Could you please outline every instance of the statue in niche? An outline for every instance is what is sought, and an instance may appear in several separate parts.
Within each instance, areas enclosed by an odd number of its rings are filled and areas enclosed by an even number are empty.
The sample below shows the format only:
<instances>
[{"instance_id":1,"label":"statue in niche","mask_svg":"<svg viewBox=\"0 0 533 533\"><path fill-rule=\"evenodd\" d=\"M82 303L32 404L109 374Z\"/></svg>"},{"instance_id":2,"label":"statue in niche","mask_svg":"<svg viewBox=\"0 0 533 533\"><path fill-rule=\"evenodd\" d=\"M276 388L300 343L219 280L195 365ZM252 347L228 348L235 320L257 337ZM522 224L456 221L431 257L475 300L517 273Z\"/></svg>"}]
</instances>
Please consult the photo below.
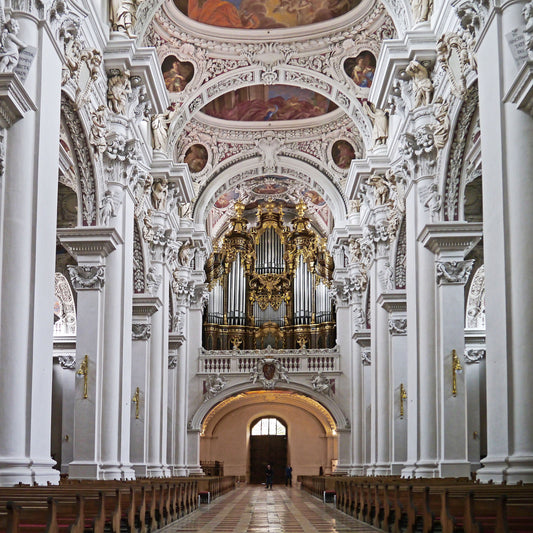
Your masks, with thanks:
<instances>
[{"instance_id":1,"label":"statue in niche","mask_svg":"<svg viewBox=\"0 0 533 533\"><path fill-rule=\"evenodd\" d=\"M390 195L390 182L383 176L375 174L368 178L367 183L374 188L375 206L380 206L385 205L388 203Z\"/></svg>"},{"instance_id":2,"label":"statue in niche","mask_svg":"<svg viewBox=\"0 0 533 533\"><path fill-rule=\"evenodd\" d=\"M415 100L414 105L415 108L425 105L430 105L434 89L432 81L430 80L428 71L422 64L415 60L412 60L407 67L405 72L412 78L414 95Z\"/></svg>"},{"instance_id":3,"label":"statue in niche","mask_svg":"<svg viewBox=\"0 0 533 533\"><path fill-rule=\"evenodd\" d=\"M365 101L362 106L373 123L372 134L372 139L374 144L374 148L386 144L388 137L388 116L387 112L375 107L374 104Z\"/></svg>"},{"instance_id":4,"label":"statue in niche","mask_svg":"<svg viewBox=\"0 0 533 533\"><path fill-rule=\"evenodd\" d=\"M132 89L130 79L130 74L129 70L125 70L122 72L117 69L112 69L108 79L108 91L107 89L108 106L115 114L125 114L128 96L132 93Z\"/></svg>"},{"instance_id":5,"label":"statue in niche","mask_svg":"<svg viewBox=\"0 0 533 533\"><path fill-rule=\"evenodd\" d=\"M168 130L172 121L178 112L178 109L175 103L174 103L169 106L169 108L163 113L153 115L151 119L152 137L152 143L153 149L163 152L166 152L168 147Z\"/></svg>"},{"instance_id":6,"label":"statue in niche","mask_svg":"<svg viewBox=\"0 0 533 533\"><path fill-rule=\"evenodd\" d=\"M178 261L180 265L185 267L189 267L191 262L194 255L194 249L192 241L189 240L181 245L178 254Z\"/></svg>"},{"instance_id":7,"label":"statue in niche","mask_svg":"<svg viewBox=\"0 0 533 533\"><path fill-rule=\"evenodd\" d=\"M450 121L448 116L449 106L448 102L443 101L442 97L438 97L435 102L436 105L435 110L435 114L436 124L433 131L434 142L436 147L440 150L445 146L448 140L450 128Z\"/></svg>"},{"instance_id":8,"label":"statue in niche","mask_svg":"<svg viewBox=\"0 0 533 533\"><path fill-rule=\"evenodd\" d=\"M159 180L155 181L152 186L152 192L151 196L154 209L159 210L165 210L166 206L168 191L168 181L166 177L164 177Z\"/></svg>"},{"instance_id":9,"label":"statue in niche","mask_svg":"<svg viewBox=\"0 0 533 533\"><path fill-rule=\"evenodd\" d=\"M110 221L111 217L116 217L116 212L112 194L110 190L106 190L102 199L100 207L100 216L101 222L103 226L108 226Z\"/></svg>"},{"instance_id":10,"label":"statue in niche","mask_svg":"<svg viewBox=\"0 0 533 533\"><path fill-rule=\"evenodd\" d=\"M107 130L107 109L104 105L100 105L91 115L90 142L96 153L104 153L107 147L107 142L106 138Z\"/></svg>"},{"instance_id":11,"label":"statue in niche","mask_svg":"<svg viewBox=\"0 0 533 533\"><path fill-rule=\"evenodd\" d=\"M427 21L432 11L433 5L433 0L411 0L411 8L413 19L415 24Z\"/></svg>"},{"instance_id":12,"label":"statue in niche","mask_svg":"<svg viewBox=\"0 0 533 533\"><path fill-rule=\"evenodd\" d=\"M20 51L27 48L27 44L17 37L20 28L18 22L12 18L6 22L5 17L4 4L4 0L1 0L0 5L0 23L2 30L1 29L0 46L0 73L11 72L17 67L20 56Z\"/></svg>"},{"instance_id":13,"label":"statue in niche","mask_svg":"<svg viewBox=\"0 0 533 533\"><path fill-rule=\"evenodd\" d=\"M120 32L125 32L130 38L134 38L133 29L136 22L136 16L137 8L143 0L111 0L111 8L110 17L112 25L112 30Z\"/></svg>"}]
</instances>

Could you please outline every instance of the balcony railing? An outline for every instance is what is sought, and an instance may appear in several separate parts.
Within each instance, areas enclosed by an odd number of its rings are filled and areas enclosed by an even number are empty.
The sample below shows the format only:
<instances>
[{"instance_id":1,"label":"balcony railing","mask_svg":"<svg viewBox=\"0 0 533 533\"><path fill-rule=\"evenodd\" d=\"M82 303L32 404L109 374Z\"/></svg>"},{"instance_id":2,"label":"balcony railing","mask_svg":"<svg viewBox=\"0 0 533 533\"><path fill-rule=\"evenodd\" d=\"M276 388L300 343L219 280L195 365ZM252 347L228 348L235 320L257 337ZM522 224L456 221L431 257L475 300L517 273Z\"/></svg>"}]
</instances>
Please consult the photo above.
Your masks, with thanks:
<instances>
[{"instance_id":1,"label":"balcony railing","mask_svg":"<svg viewBox=\"0 0 533 533\"><path fill-rule=\"evenodd\" d=\"M280 362L286 371L293 374L340 372L340 354L338 346L327 349L277 349L251 350L210 350L200 349L198 374L215 374L236 375L249 374L257 369L257 362L261 359L274 359Z\"/></svg>"}]
</instances>

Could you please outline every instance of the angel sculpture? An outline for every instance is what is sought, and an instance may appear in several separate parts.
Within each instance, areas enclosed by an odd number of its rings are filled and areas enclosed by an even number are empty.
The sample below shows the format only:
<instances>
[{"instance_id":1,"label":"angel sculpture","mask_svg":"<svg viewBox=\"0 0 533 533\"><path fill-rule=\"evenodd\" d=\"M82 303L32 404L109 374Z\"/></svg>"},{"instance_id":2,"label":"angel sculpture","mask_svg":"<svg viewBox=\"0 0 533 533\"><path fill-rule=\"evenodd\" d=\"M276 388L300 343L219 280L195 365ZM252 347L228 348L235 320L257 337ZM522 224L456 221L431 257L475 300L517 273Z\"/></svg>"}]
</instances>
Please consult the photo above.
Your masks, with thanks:
<instances>
[{"instance_id":1,"label":"angel sculpture","mask_svg":"<svg viewBox=\"0 0 533 533\"><path fill-rule=\"evenodd\" d=\"M27 44L17 37L20 28L18 23L15 19L5 20L4 0L0 0L0 25L1 29L0 42L0 73L11 72L16 68L19 62L20 55L20 51L26 48Z\"/></svg>"}]
</instances>

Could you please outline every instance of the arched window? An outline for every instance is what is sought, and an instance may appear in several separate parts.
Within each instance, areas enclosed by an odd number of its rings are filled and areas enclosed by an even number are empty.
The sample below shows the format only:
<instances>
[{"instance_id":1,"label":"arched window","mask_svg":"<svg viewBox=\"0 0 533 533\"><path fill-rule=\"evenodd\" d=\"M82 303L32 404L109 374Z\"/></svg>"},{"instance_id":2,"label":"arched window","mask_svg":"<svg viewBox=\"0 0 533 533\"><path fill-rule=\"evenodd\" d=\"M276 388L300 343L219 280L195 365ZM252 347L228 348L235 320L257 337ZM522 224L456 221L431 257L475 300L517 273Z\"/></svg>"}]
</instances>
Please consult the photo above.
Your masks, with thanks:
<instances>
[{"instance_id":1,"label":"arched window","mask_svg":"<svg viewBox=\"0 0 533 533\"><path fill-rule=\"evenodd\" d=\"M253 425L251 429L251 436L261 436L270 435L281 436L285 436L287 431L285 425L276 418L262 418Z\"/></svg>"}]
</instances>

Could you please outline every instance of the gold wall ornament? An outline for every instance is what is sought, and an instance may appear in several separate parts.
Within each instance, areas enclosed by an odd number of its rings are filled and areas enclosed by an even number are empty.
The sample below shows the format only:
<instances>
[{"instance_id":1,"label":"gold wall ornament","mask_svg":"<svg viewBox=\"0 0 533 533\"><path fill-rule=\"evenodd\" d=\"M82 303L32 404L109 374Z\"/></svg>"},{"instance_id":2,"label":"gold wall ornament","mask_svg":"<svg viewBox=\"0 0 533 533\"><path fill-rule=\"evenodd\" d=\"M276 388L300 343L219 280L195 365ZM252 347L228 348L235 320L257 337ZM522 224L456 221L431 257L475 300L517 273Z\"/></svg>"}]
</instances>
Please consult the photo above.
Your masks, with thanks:
<instances>
[{"instance_id":1,"label":"gold wall ornament","mask_svg":"<svg viewBox=\"0 0 533 533\"><path fill-rule=\"evenodd\" d=\"M404 402L407 398L407 395L406 390L403 383L401 383L400 386L400 419L404 419Z\"/></svg>"},{"instance_id":2,"label":"gold wall ornament","mask_svg":"<svg viewBox=\"0 0 533 533\"><path fill-rule=\"evenodd\" d=\"M78 368L77 374L83 376L84 384L83 400L88 398L88 366L89 362L88 359L88 355L85 355L83 359L79 369Z\"/></svg>"},{"instance_id":3,"label":"gold wall ornament","mask_svg":"<svg viewBox=\"0 0 533 533\"><path fill-rule=\"evenodd\" d=\"M232 337L230 340L232 344L232 349L237 350L241 349L240 348L240 346L243 342L243 340L241 338L237 337Z\"/></svg>"},{"instance_id":4,"label":"gold wall ornament","mask_svg":"<svg viewBox=\"0 0 533 533\"><path fill-rule=\"evenodd\" d=\"M139 419L139 415L140 395L140 390L138 386L134 395L132 398L132 402L135 403L136 406L135 411L135 418L138 419Z\"/></svg>"},{"instance_id":5,"label":"gold wall ornament","mask_svg":"<svg viewBox=\"0 0 533 533\"><path fill-rule=\"evenodd\" d=\"M455 349L453 349L452 352L452 395L455 397L457 393L457 374L462 373L463 369L461 365L460 361Z\"/></svg>"},{"instance_id":6,"label":"gold wall ornament","mask_svg":"<svg viewBox=\"0 0 533 533\"><path fill-rule=\"evenodd\" d=\"M304 349L306 348L307 340L305 336L301 335L297 338L297 342L298 344L300 349Z\"/></svg>"}]
</instances>

